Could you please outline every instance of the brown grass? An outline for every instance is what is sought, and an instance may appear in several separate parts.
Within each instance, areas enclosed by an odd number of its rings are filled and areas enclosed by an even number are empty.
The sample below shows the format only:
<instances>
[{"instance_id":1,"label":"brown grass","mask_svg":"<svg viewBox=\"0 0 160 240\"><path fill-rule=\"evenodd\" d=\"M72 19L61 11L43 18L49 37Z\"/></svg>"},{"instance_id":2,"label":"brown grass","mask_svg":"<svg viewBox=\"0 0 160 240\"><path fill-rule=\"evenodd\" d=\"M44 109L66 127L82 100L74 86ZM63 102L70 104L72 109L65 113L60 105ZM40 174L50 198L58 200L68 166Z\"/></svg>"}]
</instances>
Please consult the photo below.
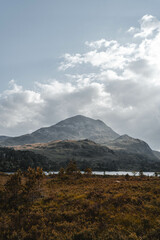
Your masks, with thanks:
<instances>
[{"instance_id":1,"label":"brown grass","mask_svg":"<svg viewBox=\"0 0 160 240\"><path fill-rule=\"evenodd\" d=\"M124 240L131 239L154 239L160 239L160 179L153 177L129 177L129 178L113 176L108 177L94 176L89 177L73 175L60 177L54 175L52 176L43 178L42 183L39 189L41 196L37 197L28 205L20 201L17 210L8 206L4 209L5 203L1 209L0 228L0 239L23 239L43 239L49 240L53 239L66 240L99 240L120 239ZM0 176L1 186L7 181L8 177Z\"/></svg>"}]
</instances>

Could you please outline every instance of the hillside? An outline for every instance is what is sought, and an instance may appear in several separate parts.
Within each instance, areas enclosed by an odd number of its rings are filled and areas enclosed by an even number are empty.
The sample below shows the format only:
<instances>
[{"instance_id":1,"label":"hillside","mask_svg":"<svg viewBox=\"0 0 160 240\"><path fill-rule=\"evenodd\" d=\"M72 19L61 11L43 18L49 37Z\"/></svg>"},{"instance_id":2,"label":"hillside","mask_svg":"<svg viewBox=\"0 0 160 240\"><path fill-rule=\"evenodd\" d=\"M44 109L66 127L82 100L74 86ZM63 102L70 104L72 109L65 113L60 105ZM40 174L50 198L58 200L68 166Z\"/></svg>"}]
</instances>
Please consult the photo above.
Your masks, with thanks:
<instances>
[{"instance_id":1,"label":"hillside","mask_svg":"<svg viewBox=\"0 0 160 240\"><path fill-rule=\"evenodd\" d=\"M160 171L160 161L156 157L151 159L144 155L138 154L128 153L124 151L114 151L105 146L102 146L92 141L85 139L87 140L78 140L80 141L72 140L54 141L47 143L30 144L22 146L15 146L14 148L17 150L27 150L32 151L37 154L37 153L47 157L47 159L55 163L58 169L61 167L65 167L71 159L76 160L78 167L82 170L86 168L86 167L90 167L94 170L99 170L103 171L104 170L108 171L115 170L119 170L138 171L142 169L144 171Z\"/></svg>"},{"instance_id":2,"label":"hillside","mask_svg":"<svg viewBox=\"0 0 160 240\"><path fill-rule=\"evenodd\" d=\"M77 116L72 117L62 121L52 126L39 129L36 131L30 134L23 135L18 137L12 137L8 138L5 140L0 142L1 145L7 146L22 145L26 144L47 142L57 140L63 140L70 139L75 140L86 139L86 138L102 144L114 139L118 137L119 135L115 132L103 122L99 120L95 120L81 115L77 115Z\"/></svg>"}]
</instances>

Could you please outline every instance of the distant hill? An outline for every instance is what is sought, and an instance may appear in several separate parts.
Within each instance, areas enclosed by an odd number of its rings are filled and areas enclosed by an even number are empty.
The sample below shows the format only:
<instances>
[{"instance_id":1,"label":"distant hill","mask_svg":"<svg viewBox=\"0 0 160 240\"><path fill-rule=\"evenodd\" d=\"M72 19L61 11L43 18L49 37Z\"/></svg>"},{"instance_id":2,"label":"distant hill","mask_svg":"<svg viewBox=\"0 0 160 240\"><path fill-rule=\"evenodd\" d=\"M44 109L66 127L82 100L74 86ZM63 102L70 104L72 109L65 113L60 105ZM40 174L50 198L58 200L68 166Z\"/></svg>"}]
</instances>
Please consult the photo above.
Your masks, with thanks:
<instances>
[{"instance_id":1,"label":"distant hill","mask_svg":"<svg viewBox=\"0 0 160 240\"><path fill-rule=\"evenodd\" d=\"M77 116L72 117L62 121L52 126L39 129L36 131L30 134L23 135L18 137L13 137L7 138L0 142L0 145L7 146L22 145L26 144L39 143L45 143L50 141L59 140L67 140L65 139L74 140L89 139L101 144L107 143L108 141L113 140L119 136L116 132L115 132L103 122L100 120L96 120L81 115L77 115Z\"/></svg>"},{"instance_id":2,"label":"distant hill","mask_svg":"<svg viewBox=\"0 0 160 240\"><path fill-rule=\"evenodd\" d=\"M22 146L15 146L14 148L17 150L27 150L32 151L37 154L37 153L46 157L49 161L54 162L57 171L60 167L66 167L67 163L71 160L75 160L82 171L87 167L91 167L94 170L102 170L100 171L106 170L111 171L117 170L140 171L140 170L147 171L160 171L160 161L156 157L151 159L144 155L140 154L128 153L122 150L118 151L114 151L105 146L99 145L92 141L85 139L87 140L72 140L54 141L47 143L29 144Z\"/></svg>"},{"instance_id":3,"label":"distant hill","mask_svg":"<svg viewBox=\"0 0 160 240\"><path fill-rule=\"evenodd\" d=\"M156 158L156 157L152 150L147 143L139 139L136 139L131 137L127 135L122 135L116 139L107 143L107 146L113 150L118 150L125 151L129 153L140 154L145 155L152 159L152 158Z\"/></svg>"}]
</instances>

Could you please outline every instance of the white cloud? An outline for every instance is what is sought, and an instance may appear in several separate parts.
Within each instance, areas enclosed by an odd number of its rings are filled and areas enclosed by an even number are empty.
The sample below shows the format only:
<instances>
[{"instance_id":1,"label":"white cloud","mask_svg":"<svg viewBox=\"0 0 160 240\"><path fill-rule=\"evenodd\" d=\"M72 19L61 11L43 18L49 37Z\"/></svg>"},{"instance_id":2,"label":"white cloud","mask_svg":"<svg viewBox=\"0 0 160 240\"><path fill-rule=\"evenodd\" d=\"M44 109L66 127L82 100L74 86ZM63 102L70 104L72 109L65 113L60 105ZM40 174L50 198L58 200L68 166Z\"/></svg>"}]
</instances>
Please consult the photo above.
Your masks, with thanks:
<instances>
[{"instance_id":1,"label":"white cloud","mask_svg":"<svg viewBox=\"0 0 160 240\"><path fill-rule=\"evenodd\" d=\"M106 48L113 44L113 45L118 43L116 42L118 41L112 40L113 41L108 41L105 39L101 39L101 40L90 42L86 41L85 44L90 47L93 48L98 49L104 47Z\"/></svg>"},{"instance_id":2,"label":"white cloud","mask_svg":"<svg viewBox=\"0 0 160 240\"><path fill-rule=\"evenodd\" d=\"M87 53L83 54L77 54L73 55L67 54L64 56L64 60L61 64L60 69L64 70L75 67L78 63L78 65L86 64L90 64L94 67L99 67L103 69L110 69L108 68L118 69L116 68L122 69L126 66L128 62L132 60L131 55L135 52L136 48L136 44L132 43L132 44L121 45L116 41L109 41L102 39L103 40L92 42L87 42L87 45L92 48L94 47L94 50L88 51ZM104 47L101 49L102 45Z\"/></svg>"},{"instance_id":3,"label":"white cloud","mask_svg":"<svg viewBox=\"0 0 160 240\"><path fill-rule=\"evenodd\" d=\"M160 29L160 22L156 19L157 18L151 15L144 15L140 21L140 29L137 29L137 33L133 36L135 37L139 37L143 38L151 36L154 32L155 31L159 31Z\"/></svg>"},{"instance_id":4,"label":"white cloud","mask_svg":"<svg viewBox=\"0 0 160 240\"><path fill-rule=\"evenodd\" d=\"M159 66L160 58L160 22L154 17L150 15L144 15L140 21L140 27L138 28L131 27L128 31L133 35L133 41L125 44L122 44L114 40L109 41L105 39L101 39L97 41L89 42L87 40L86 44L90 49L85 53L82 54L78 53L74 55L68 54L64 56L64 60L61 65L61 68L66 70L69 68L73 68L78 66L79 68L83 65L90 64L90 66L95 67L101 71L101 75L105 75L107 71L114 72L113 80L117 75L120 80L125 80L129 78L135 78L134 80L140 81L138 79L143 77L143 81L148 81L148 77L150 77L150 81L155 84L159 84L159 78L160 70ZM140 41L137 42L134 38L140 36L142 37ZM142 67L142 69L139 68Z\"/></svg>"},{"instance_id":5,"label":"white cloud","mask_svg":"<svg viewBox=\"0 0 160 240\"><path fill-rule=\"evenodd\" d=\"M132 34L138 31L137 30L135 27L134 27L130 27L127 32Z\"/></svg>"},{"instance_id":6,"label":"white cloud","mask_svg":"<svg viewBox=\"0 0 160 240\"><path fill-rule=\"evenodd\" d=\"M64 59L67 59L67 62L62 62L60 68L59 66L59 70L66 70L67 68L74 67L77 63L81 64L83 61L83 60L80 54L76 54L73 56L71 56L71 55L67 53L66 55L65 53L64 57L63 55Z\"/></svg>"},{"instance_id":7,"label":"white cloud","mask_svg":"<svg viewBox=\"0 0 160 240\"><path fill-rule=\"evenodd\" d=\"M1 117L0 126L2 128L7 128L9 129L19 125L17 124L24 124L27 126L35 117L35 121L37 121L36 118L40 109L43 104L43 99L41 99L41 97L39 93L29 90L23 90L22 86L17 85L13 80L10 83L11 88L10 89L3 92L0 96L0 113Z\"/></svg>"}]
</instances>

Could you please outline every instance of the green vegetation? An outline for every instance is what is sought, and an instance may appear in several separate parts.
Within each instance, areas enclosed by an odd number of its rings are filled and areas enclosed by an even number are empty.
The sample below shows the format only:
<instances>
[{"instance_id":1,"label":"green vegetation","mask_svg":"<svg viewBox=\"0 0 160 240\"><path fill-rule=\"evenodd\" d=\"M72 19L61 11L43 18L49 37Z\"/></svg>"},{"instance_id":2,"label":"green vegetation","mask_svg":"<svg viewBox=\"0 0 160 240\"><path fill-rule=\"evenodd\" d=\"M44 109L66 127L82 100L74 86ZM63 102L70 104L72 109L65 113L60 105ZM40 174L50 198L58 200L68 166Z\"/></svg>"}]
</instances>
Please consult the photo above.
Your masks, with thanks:
<instances>
[{"instance_id":1,"label":"green vegetation","mask_svg":"<svg viewBox=\"0 0 160 240\"><path fill-rule=\"evenodd\" d=\"M25 172L19 171L12 175L0 174L0 239L3 240L129 240L155 240L160 239L160 177L146 177L142 174L136 177L126 176L93 176L91 169L86 169L85 174L81 174L77 168L74 162L70 162L66 169L61 168L58 175L54 175L44 176L41 168L34 169L30 168Z\"/></svg>"}]
</instances>

